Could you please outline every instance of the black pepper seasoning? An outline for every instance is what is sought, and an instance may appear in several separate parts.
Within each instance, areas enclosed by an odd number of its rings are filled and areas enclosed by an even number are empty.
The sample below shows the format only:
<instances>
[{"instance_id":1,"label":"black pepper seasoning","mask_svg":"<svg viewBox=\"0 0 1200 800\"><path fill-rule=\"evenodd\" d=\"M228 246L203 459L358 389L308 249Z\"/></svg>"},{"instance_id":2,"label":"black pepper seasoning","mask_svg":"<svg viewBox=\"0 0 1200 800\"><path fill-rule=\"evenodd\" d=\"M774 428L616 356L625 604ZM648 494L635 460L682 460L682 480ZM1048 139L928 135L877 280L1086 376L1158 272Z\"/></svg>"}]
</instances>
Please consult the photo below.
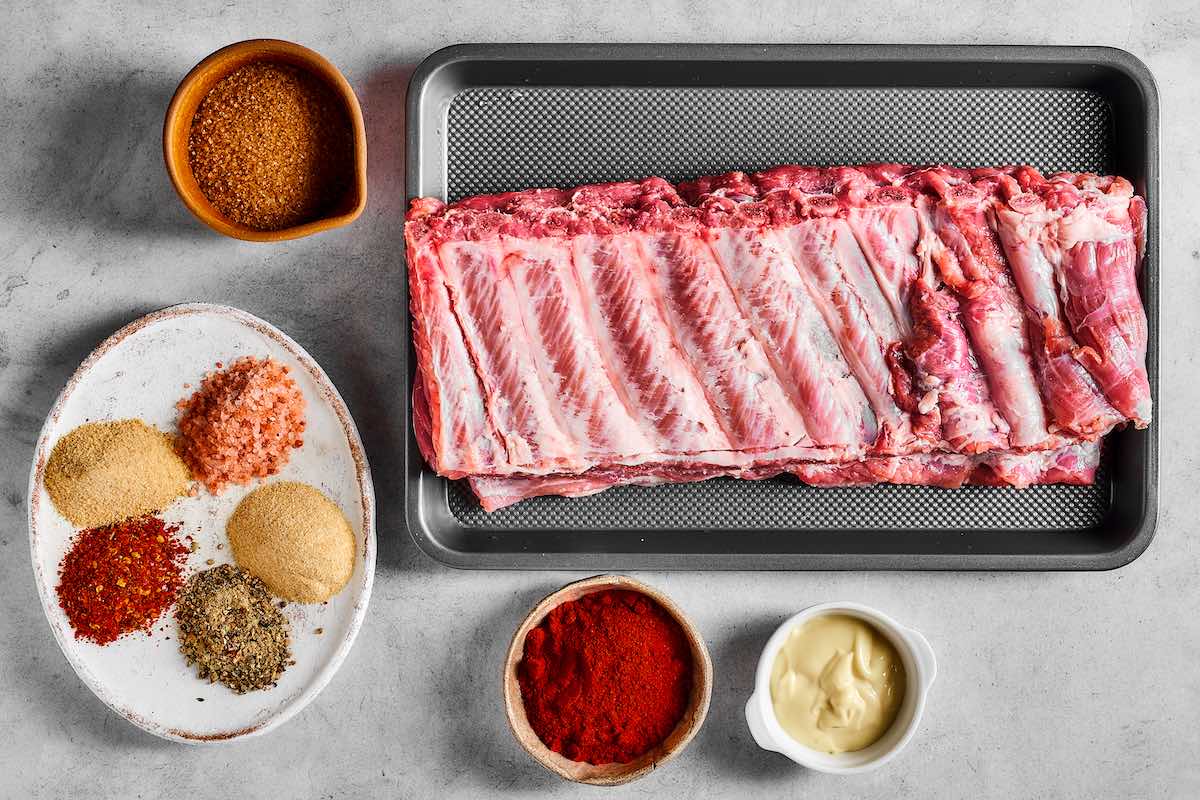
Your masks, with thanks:
<instances>
[{"instance_id":1,"label":"black pepper seasoning","mask_svg":"<svg viewBox=\"0 0 1200 800\"><path fill-rule=\"evenodd\" d=\"M239 694L273 686L290 663L289 626L286 618L273 603L262 581L234 565L225 564L198 573L190 578L179 599L175 612L179 630L180 649L190 665L197 664L199 678L221 682Z\"/></svg>"}]
</instances>

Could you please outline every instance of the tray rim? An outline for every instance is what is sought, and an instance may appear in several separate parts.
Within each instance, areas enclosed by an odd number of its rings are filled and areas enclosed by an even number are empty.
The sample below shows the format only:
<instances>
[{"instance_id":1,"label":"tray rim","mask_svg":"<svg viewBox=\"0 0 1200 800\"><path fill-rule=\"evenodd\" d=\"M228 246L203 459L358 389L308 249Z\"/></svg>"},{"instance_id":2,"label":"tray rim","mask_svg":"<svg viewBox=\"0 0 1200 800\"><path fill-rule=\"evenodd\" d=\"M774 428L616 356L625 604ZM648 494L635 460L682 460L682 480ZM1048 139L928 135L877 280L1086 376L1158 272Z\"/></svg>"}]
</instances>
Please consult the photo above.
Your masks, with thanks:
<instances>
[{"instance_id":1,"label":"tray rim","mask_svg":"<svg viewBox=\"0 0 1200 800\"><path fill-rule=\"evenodd\" d=\"M788 44L520 43L498 44L466 43L446 46L428 55L412 73L406 97L406 201L422 195L428 170L445 166L444 130L440 165L424 163L427 115L431 113L429 91L442 72L454 66L474 62L637 61L666 62L780 62L949 63L1058 65L1107 68L1120 74L1139 91L1144 108L1145 187L1141 189L1148 208L1145 281L1149 328L1147 359L1152 395L1161 414L1158 374L1159 286L1159 101L1157 84L1147 64L1126 50L1110 46L857 44ZM418 489L423 480L443 480L424 467L410 422L413 368L408 303L407 257L401 270L405 385L401 402L405 436L403 496L405 525L418 549L441 564L462 569L583 569L710 570L868 570L1101 571L1119 568L1133 562L1148 548L1158 525L1158 424L1152 424L1145 432L1145 462L1142 470L1140 516L1130 527L1134 534L1117 548L1087 553L840 553L756 552L752 553L604 551L468 551L449 547L430 529ZM671 86L676 84L647 81L639 86ZM503 534L519 535L522 529L510 529Z\"/></svg>"}]
</instances>

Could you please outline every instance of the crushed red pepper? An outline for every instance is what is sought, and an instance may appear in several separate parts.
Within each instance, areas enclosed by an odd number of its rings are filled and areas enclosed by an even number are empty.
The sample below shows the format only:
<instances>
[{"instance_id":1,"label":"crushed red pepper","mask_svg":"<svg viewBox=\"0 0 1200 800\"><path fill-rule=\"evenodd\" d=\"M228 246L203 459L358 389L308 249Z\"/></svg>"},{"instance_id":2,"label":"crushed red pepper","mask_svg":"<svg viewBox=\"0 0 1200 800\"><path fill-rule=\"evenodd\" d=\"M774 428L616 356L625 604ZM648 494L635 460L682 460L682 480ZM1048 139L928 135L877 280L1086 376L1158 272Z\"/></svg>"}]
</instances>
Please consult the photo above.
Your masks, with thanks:
<instances>
[{"instance_id":1,"label":"crushed red pepper","mask_svg":"<svg viewBox=\"0 0 1200 800\"><path fill-rule=\"evenodd\" d=\"M179 526L167 526L160 518L151 515L80 532L60 564L57 597L78 639L87 639L103 646L128 633L148 629L173 604L182 584L182 572L189 548L173 536Z\"/></svg>"}]
</instances>

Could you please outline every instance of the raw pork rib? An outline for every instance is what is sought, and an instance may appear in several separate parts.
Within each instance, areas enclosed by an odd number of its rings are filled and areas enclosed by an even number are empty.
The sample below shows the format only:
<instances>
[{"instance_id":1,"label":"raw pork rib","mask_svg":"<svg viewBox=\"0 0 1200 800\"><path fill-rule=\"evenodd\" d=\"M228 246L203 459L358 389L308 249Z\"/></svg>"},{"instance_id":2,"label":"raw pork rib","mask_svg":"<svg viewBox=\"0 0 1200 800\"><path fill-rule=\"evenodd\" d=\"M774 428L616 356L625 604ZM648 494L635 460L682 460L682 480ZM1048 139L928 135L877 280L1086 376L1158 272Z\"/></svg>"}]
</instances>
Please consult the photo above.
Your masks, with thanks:
<instances>
[{"instance_id":1,"label":"raw pork rib","mask_svg":"<svg viewBox=\"0 0 1200 800\"><path fill-rule=\"evenodd\" d=\"M674 185L659 179L470 197L449 205L432 198L414 199L405 223L416 371L413 393L414 428L423 457L441 476L467 480L487 511L538 495L587 495L615 485L696 481L722 476L758 479L787 474L814 486L910 483L943 486L1092 482L1098 464L1101 437L1119 425L1148 426L1152 405L1145 364L1147 321L1136 286L1145 230L1145 205L1123 178L1063 173L1046 177L1029 167L986 169L871 165L855 168L780 167L754 174L730 173Z\"/></svg>"}]
</instances>

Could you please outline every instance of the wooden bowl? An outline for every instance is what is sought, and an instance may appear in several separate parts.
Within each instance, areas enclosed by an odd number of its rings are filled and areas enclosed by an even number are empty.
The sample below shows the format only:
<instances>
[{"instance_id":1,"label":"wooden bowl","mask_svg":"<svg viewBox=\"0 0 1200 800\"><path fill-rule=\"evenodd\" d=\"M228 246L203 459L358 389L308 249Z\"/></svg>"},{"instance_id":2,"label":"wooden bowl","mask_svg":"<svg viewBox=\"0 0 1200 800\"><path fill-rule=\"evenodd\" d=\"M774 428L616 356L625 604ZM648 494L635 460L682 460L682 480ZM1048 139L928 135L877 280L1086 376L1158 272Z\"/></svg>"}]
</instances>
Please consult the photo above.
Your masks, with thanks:
<instances>
[{"instance_id":1,"label":"wooden bowl","mask_svg":"<svg viewBox=\"0 0 1200 800\"><path fill-rule=\"evenodd\" d=\"M515 738L539 764L561 777L574 782L604 786L624 784L647 774L682 751L702 726L710 704L712 685L712 663L706 646L700 634L684 613L664 594L631 578L617 575L601 575L569 584L545 598L529 613L515 633L506 656L502 680L504 700L508 722ZM547 747L532 728L526 716L517 673L518 664L522 661L526 635L543 620L551 610L563 603L607 589L622 589L636 591L653 599L677 621L690 645L694 668L692 692L686 710L675 728L662 743L631 762L596 765L571 760Z\"/></svg>"},{"instance_id":2,"label":"wooden bowl","mask_svg":"<svg viewBox=\"0 0 1200 800\"><path fill-rule=\"evenodd\" d=\"M163 142L165 164L175 189L189 210L205 224L224 235L249 241L272 242L294 239L346 225L360 216L366 202L366 138L362 112L355 93L340 71L329 61L311 49L284 40L254 39L229 45L211 54L192 69L178 87L169 105L164 123ZM354 176L346 196L323 217L284 229L264 231L232 221L215 208L203 193L194 177L189 163L188 148L192 122L201 103L215 85L235 70L249 63L260 61L288 64L303 70L326 82L344 102L352 124L354 143Z\"/></svg>"}]
</instances>

